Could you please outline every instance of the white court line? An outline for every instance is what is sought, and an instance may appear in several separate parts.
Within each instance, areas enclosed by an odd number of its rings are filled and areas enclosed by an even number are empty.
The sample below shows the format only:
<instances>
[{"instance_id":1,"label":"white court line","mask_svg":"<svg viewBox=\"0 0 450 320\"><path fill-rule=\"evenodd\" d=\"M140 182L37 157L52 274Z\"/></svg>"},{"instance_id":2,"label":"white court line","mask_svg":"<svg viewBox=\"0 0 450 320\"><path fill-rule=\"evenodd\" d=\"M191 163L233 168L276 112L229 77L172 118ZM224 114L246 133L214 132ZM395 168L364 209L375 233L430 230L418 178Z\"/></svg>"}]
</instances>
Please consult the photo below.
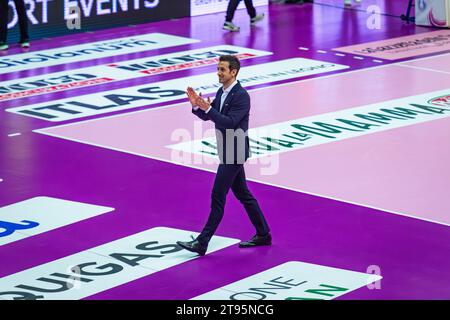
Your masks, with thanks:
<instances>
[{"instance_id":1,"label":"white court line","mask_svg":"<svg viewBox=\"0 0 450 320\"><path fill-rule=\"evenodd\" d=\"M449 55L450 55L450 53L449 52L445 52L443 53L439 53L435 55L419 58L410 57L402 58L403 59L410 59L405 61L395 62L391 63L391 65L400 64L406 63L414 61L418 61L432 59L438 57L443 57ZM376 57L372 57L368 55L365 55L366 58L378 58ZM390 59L386 59L384 60L393 61L399 60L401 59L388 60ZM333 51L335 51L335 49L330 49ZM422 56L424 54L422 54L418 56ZM336 55L338 54L336 53L335 53ZM382 59L384 58L379 58Z\"/></svg>"},{"instance_id":2,"label":"white court line","mask_svg":"<svg viewBox=\"0 0 450 320\"><path fill-rule=\"evenodd\" d=\"M334 197L311 192L300 189L292 188L284 186L247 177L247 180L274 187L276 187L287 190L302 193L327 199L329 199L363 207L377 210L406 217L443 225L446 226L450 226L450 225L443 222L433 220L411 215L405 214L400 212L392 211L377 207L367 205L355 202ZM174 165L196 169L216 174L216 171L193 165L177 163L167 159L147 155L129 151L124 149L106 146L99 144L85 141L77 139L69 138L52 133L40 132L42 134L66 140L85 144L93 146L111 150L125 153L135 155L154 160L161 161L166 163L170 163ZM33 130L37 132L37 130Z\"/></svg>"},{"instance_id":3,"label":"white court line","mask_svg":"<svg viewBox=\"0 0 450 320\"><path fill-rule=\"evenodd\" d=\"M406 64L402 64L398 66L422 70L435 72L440 73L446 74L450 74L450 72L446 71L439 70L423 67L415 66Z\"/></svg>"},{"instance_id":4,"label":"white court line","mask_svg":"<svg viewBox=\"0 0 450 320\"><path fill-rule=\"evenodd\" d=\"M55 126L32 130L34 132L66 140L85 144L111 150L139 156L180 166L196 169L213 173L216 173L216 171L192 165L176 163L166 159L141 154L117 148L109 147L94 143L70 138L47 132L39 132L42 130L53 128L58 128L75 125L76 124L98 121L110 118L121 117L125 115L133 114L137 113L176 107L187 102L180 102L170 105L125 113L76 122ZM351 204L402 216L442 225L446 226L450 226L449 224L433 220L406 214L377 207L362 204L329 196L321 195L316 193L308 192L304 190L291 188L250 178L247 180L283 189L315 196ZM298 79L300 80L269 86L271 87L266 86L254 89L248 90L249 92L253 92L281 86L291 85L297 83L322 79L346 75L349 74L369 71L377 69L387 68L391 66L403 66L403 64L410 61L402 61L404 62L399 62L355 70L341 72L331 75L306 79ZM415 61L449 55L448 53L413 60Z\"/></svg>"},{"instance_id":5,"label":"white court line","mask_svg":"<svg viewBox=\"0 0 450 320\"><path fill-rule=\"evenodd\" d=\"M11 134L8 134L8 137L13 137L21 135L21 133L15 133Z\"/></svg>"},{"instance_id":6,"label":"white court line","mask_svg":"<svg viewBox=\"0 0 450 320\"><path fill-rule=\"evenodd\" d=\"M35 132L67 140L90 145L98 147L131 154L176 165L205 171L215 173L215 171L192 165L176 163L166 159L142 154L121 149L106 146L81 140L68 138L67 137L45 132L40 132L40 130L44 130L51 128L58 128L75 125L75 124L92 122L110 118L121 117L125 115L133 114L143 112L150 112L162 109L178 107L181 104L188 103L186 102L181 102L175 104L154 108L129 112L125 114L120 114L99 118L82 121L56 126L33 130ZM449 226L449 224L437 221L414 216L406 214L400 212L392 211L377 207L367 205L338 198L323 195L309 192L299 189L291 188L254 179L250 179L249 180L263 184L288 190L307 194L327 199L329 199L373 209L420 220ZM385 68L392 66L402 66L400 62L395 63L372 67L334 74L318 78L302 79L296 81L279 84L268 87L267 86L259 88L248 90L250 92L272 89L270 88L285 86L307 81L316 81L320 79L335 77L355 73Z\"/></svg>"},{"instance_id":7,"label":"white court line","mask_svg":"<svg viewBox=\"0 0 450 320\"><path fill-rule=\"evenodd\" d=\"M307 51L309 50L309 48L303 47L299 47L300 50Z\"/></svg>"},{"instance_id":8,"label":"white court line","mask_svg":"<svg viewBox=\"0 0 450 320\"><path fill-rule=\"evenodd\" d=\"M318 53L327 53L327 51L321 50L317 50Z\"/></svg>"},{"instance_id":9,"label":"white court line","mask_svg":"<svg viewBox=\"0 0 450 320\"><path fill-rule=\"evenodd\" d=\"M431 59L438 57L441 57L450 56L450 53L441 53L436 55L425 57L414 59L414 58L410 60L399 62L397 63L401 64L408 63L414 61L421 61Z\"/></svg>"}]
</instances>

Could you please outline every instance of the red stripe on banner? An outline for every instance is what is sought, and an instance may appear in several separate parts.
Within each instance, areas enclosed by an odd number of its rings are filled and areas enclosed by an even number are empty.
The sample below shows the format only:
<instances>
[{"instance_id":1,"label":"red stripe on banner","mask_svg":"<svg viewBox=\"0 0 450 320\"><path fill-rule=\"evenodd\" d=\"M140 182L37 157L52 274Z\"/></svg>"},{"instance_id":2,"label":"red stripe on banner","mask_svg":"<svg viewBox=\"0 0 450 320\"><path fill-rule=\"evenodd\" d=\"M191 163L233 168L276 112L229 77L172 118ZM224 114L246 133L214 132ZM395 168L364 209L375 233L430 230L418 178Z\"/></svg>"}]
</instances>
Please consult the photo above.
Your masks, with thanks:
<instances>
[{"instance_id":1,"label":"red stripe on banner","mask_svg":"<svg viewBox=\"0 0 450 320\"><path fill-rule=\"evenodd\" d=\"M48 87L29 90L23 91L21 92L11 93L0 95L0 101L5 100L21 98L30 96L44 93L48 93L65 90L67 89L80 87L99 84L113 81L116 79L106 78L101 78L93 79L82 81L75 82L68 84L64 84L56 85Z\"/></svg>"}]
</instances>

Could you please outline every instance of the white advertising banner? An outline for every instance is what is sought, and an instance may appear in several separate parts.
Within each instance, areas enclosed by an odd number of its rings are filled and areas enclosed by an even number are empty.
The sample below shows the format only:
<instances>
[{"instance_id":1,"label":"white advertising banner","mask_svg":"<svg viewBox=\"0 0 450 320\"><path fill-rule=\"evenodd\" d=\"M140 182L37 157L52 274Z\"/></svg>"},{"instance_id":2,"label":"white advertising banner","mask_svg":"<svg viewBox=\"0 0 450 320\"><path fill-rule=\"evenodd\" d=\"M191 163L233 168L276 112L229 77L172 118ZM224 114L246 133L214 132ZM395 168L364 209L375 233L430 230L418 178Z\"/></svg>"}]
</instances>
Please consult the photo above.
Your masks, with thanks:
<instances>
[{"instance_id":1,"label":"white advertising banner","mask_svg":"<svg viewBox=\"0 0 450 320\"><path fill-rule=\"evenodd\" d=\"M55 122L70 120L116 111L149 106L164 102L186 99L185 87L190 86L206 95L215 93L221 86L217 78L217 72L213 72L190 77L186 77L117 89L62 99L6 109L6 111L17 114ZM292 58L284 60L243 67L240 71L238 80L246 87L302 77L350 68L348 66L316 60L300 58Z\"/></svg>"},{"instance_id":2,"label":"white advertising banner","mask_svg":"<svg viewBox=\"0 0 450 320\"><path fill-rule=\"evenodd\" d=\"M64 64L85 61L102 58L145 51L178 46L200 42L200 40L159 33L151 33L147 34L113 39L101 41L85 43L77 45L56 47L52 49L42 50L10 55L0 59L0 74Z\"/></svg>"},{"instance_id":3,"label":"white advertising banner","mask_svg":"<svg viewBox=\"0 0 450 320\"><path fill-rule=\"evenodd\" d=\"M51 93L125 80L129 80L134 78L154 75L189 69L216 64L218 63L220 55L230 54L239 58L240 60L273 54L270 52L228 45L222 45L220 46L209 47L186 51L180 51L167 54L117 62L111 64L99 65L36 76L5 81L0 82L0 102L10 100L28 97L42 94Z\"/></svg>"}]
</instances>

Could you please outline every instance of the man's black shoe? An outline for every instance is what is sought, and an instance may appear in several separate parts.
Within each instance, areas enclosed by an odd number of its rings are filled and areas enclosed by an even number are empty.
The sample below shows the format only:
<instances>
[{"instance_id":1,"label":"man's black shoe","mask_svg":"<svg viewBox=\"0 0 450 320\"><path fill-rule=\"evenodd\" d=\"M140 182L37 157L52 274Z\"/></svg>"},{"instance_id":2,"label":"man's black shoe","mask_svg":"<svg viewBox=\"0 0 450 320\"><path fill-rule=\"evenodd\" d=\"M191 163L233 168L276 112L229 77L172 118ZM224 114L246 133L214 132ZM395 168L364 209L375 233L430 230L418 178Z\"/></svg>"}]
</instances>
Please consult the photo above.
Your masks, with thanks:
<instances>
[{"instance_id":1,"label":"man's black shoe","mask_svg":"<svg viewBox=\"0 0 450 320\"><path fill-rule=\"evenodd\" d=\"M272 239L270 233L264 236L255 235L251 240L239 243L239 247L241 248L245 248L259 246L268 246L272 244Z\"/></svg>"},{"instance_id":2,"label":"man's black shoe","mask_svg":"<svg viewBox=\"0 0 450 320\"><path fill-rule=\"evenodd\" d=\"M181 247L189 251L197 253L201 256L204 256L207 250L207 247L200 244L200 242L196 240L192 240L194 241L185 242L177 241L176 243Z\"/></svg>"}]
</instances>

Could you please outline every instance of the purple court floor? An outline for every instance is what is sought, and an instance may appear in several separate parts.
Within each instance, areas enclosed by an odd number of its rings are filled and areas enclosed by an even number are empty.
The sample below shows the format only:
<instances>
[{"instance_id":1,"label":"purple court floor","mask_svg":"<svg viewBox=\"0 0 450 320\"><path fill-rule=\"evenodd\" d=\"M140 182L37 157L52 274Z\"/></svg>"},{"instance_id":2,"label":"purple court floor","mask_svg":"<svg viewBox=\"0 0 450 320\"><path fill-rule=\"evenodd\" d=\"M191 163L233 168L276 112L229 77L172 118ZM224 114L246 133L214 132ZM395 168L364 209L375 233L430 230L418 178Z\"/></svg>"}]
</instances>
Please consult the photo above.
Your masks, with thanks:
<instances>
[{"instance_id":1,"label":"purple court floor","mask_svg":"<svg viewBox=\"0 0 450 320\"><path fill-rule=\"evenodd\" d=\"M363 0L361 5L345 9L339 0L321 0L301 5L273 4L256 8L267 16L260 24L251 28L246 10L238 10L234 22L242 27L240 32L232 33L222 30L224 12L35 41L28 53L14 47L0 58L0 299L231 299L389 299L450 299L450 168L450 30L421 27L405 23L398 17L406 11L407 1ZM273 246L240 250L236 244L255 235L243 206L229 193L223 219L206 256L200 258L174 245L177 240L187 241L201 231L209 212L211 189L216 171L211 124L195 121L183 91L189 84L209 97L218 89L214 58L228 51L240 56L242 68L238 77L253 99L250 122L253 147L264 146L245 166L249 184L271 227ZM370 5L379 7L381 16L365 11Z\"/></svg>"}]
</instances>

